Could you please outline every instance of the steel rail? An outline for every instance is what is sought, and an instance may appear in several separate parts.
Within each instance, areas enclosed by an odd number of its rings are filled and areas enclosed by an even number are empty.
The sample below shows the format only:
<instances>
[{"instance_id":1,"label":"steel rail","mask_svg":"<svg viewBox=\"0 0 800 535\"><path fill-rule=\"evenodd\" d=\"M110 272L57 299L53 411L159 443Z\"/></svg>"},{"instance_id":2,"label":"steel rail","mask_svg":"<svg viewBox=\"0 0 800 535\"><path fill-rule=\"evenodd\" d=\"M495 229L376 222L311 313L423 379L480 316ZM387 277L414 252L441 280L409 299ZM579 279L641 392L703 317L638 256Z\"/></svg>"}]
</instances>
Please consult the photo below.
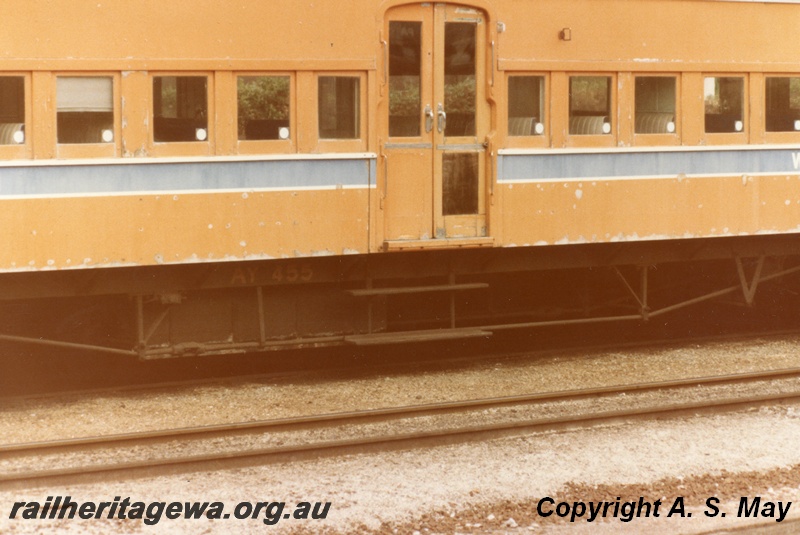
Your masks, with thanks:
<instances>
[{"instance_id":1,"label":"steel rail","mask_svg":"<svg viewBox=\"0 0 800 535\"><path fill-rule=\"evenodd\" d=\"M768 522L755 522L740 526L730 525L725 525L718 528L697 533L697 535L732 535L740 533L746 535L784 535L790 533L796 533L800 531L800 519L796 518L788 518L778 523L774 519Z\"/></svg>"},{"instance_id":2,"label":"steel rail","mask_svg":"<svg viewBox=\"0 0 800 535\"><path fill-rule=\"evenodd\" d=\"M159 439L169 440L184 437L197 437L243 431L253 431L323 424L347 423L389 417L401 418L428 414L452 412L467 409L471 410L492 408L505 405L552 401L575 400L592 396L693 387L704 385L753 381L795 376L800 378L800 367L762 371L632 384L508 396L489 398L341 412L316 415L199 426L162 430L116 434L60 440L6 444L0 445L0 453L51 450L81 446L114 444Z\"/></svg>"},{"instance_id":3,"label":"steel rail","mask_svg":"<svg viewBox=\"0 0 800 535\"><path fill-rule=\"evenodd\" d=\"M153 459L104 465L73 467L60 469L14 472L0 475L0 484L40 481L64 476L110 472L259 457L267 457L293 453L325 452L340 449L459 437L479 436L488 433L595 423L614 419L666 415L690 410L731 408L760 403L800 399L800 391L793 392L719 399L642 408L620 409L571 416L522 420L446 429L438 429L379 436L332 440L308 444L271 447L170 458ZM408 417L418 415L490 408L502 405L582 398L601 395L751 381L800 376L799 368L678 380L485 399L328 414L302 417L197 427L65 440L3 445L0 453L38 453L80 446L118 446L124 443L164 441L185 437L263 430L346 423L391 417Z\"/></svg>"},{"instance_id":4,"label":"steel rail","mask_svg":"<svg viewBox=\"0 0 800 535\"><path fill-rule=\"evenodd\" d=\"M315 452L322 453L333 450L428 440L483 435L495 432L554 427L571 424L589 424L624 418L674 415L680 412L707 409L727 409L767 402L800 399L800 391L795 393L723 399L712 402L699 402L647 408L599 412L589 415L533 420L450 429L416 432L374 437L336 440L318 443L255 449L151 460L84 467L74 467L53 470L13 473L0 476L0 484L15 482L30 482L69 476L129 471L139 469L174 466L230 460Z\"/></svg>"}]
</instances>

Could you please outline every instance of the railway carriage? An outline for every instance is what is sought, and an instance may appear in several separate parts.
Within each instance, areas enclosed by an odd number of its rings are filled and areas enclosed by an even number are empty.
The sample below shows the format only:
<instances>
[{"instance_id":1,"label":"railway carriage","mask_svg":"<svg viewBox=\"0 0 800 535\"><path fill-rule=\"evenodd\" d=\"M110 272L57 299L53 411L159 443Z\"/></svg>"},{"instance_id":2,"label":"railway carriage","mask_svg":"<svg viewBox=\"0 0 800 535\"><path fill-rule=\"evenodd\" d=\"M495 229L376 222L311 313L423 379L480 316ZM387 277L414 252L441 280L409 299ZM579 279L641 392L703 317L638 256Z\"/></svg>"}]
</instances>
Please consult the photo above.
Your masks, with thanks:
<instances>
[{"instance_id":1,"label":"railway carriage","mask_svg":"<svg viewBox=\"0 0 800 535\"><path fill-rule=\"evenodd\" d=\"M82 348L148 358L339 344L370 344L488 336L501 329L605 321L645 321L724 294L752 303L761 282L783 280L800 268L800 42L800 4L790 1L663 0L475 0L451 3L374 0L138 2L7 0L0 42L0 284L1 340Z\"/></svg>"}]
</instances>

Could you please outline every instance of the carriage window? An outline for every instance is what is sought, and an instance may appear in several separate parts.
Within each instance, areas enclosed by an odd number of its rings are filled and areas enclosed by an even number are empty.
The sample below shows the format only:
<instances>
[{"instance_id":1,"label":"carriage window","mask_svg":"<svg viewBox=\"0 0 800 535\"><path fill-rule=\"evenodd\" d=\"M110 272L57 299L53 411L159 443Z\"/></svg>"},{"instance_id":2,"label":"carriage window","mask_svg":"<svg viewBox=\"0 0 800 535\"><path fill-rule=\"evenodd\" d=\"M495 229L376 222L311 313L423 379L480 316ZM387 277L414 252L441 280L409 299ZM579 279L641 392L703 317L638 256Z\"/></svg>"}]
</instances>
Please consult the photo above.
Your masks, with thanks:
<instances>
[{"instance_id":1,"label":"carriage window","mask_svg":"<svg viewBox=\"0 0 800 535\"><path fill-rule=\"evenodd\" d=\"M785 132L800 131L800 78L794 77L767 77L766 82L766 131L771 132Z\"/></svg>"},{"instance_id":2,"label":"carriage window","mask_svg":"<svg viewBox=\"0 0 800 535\"><path fill-rule=\"evenodd\" d=\"M324 139L357 139L360 135L359 127L360 117L360 98L359 94L360 78L344 76L319 76L318 84L319 138Z\"/></svg>"},{"instance_id":3,"label":"carriage window","mask_svg":"<svg viewBox=\"0 0 800 535\"><path fill-rule=\"evenodd\" d=\"M0 145L8 145L21 144L25 142L24 126L25 118L24 85L24 76L0 76Z\"/></svg>"},{"instance_id":4,"label":"carriage window","mask_svg":"<svg viewBox=\"0 0 800 535\"><path fill-rule=\"evenodd\" d=\"M729 133L742 132L744 128L744 77L706 77L704 81L705 133Z\"/></svg>"},{"instance_id":5,"label":"carriage window","mask_svg":"<svg viewBox=\"0 0 800 535\"><path fill-rule=\"evenodd\" d=\"M475 136L475 131L477 78L476 77L476 25L468 22L446 22L445 27L444 96L444 107L447 117L444 134L448 136Z\"/></svg>"},{"instance_id":6,"label":"carriage window","mask_svg":"<svg viewBox=\"0 0 800 535\"><path fill-rule=\"evenodd\" d=\"M641 76L635 79L635 134L670 134L676 131L675 117L676 113L676 79L672 77Z\"/></svg>"},{"instance_id":7,"label":"carriage window","mask_svg":"<svg viewBox=\"0 0 800 535\"><path fill-rule=\"evenodd\" d=\"M58 144L111 143L114 139L113 86L113 79L109 77L57 77L57 134Z\"/></svg>"},{"instance_id":8,"label":"carriage window","mask_svg":"<svg viewBox=\"0 0 800 535\"><path fill-rule=\"evenodd\" d=\"M284 140L290 138L290 76L261 76L251 77L238 77L238 140Z\"/></svg>"},{"instance_id":9,"label":"carriage window","mask_svg":"<svg viewBox=\"0 0 800 535\"><path fill-rule=\"evenodd\" d=\"M513 76L509 78L508 93L508 114L509 125L508 135L513 136L520 136L541 135L545 132L544 123L544 76Z\"/></svg>"},{"instance_id":10,"label":"carriage window","mask_svg":"<svg viewBox=\"0 0 800 535\"><path fill-rule=\"evenodd\" d=\"M204 141L208 140L208 115L207 78L203 76L155 76L153 82L154 122L153 129L155 142L173 142Z\"/></svg>"},{"instance_id":11,"label":"carriage window","mask_svg":"<svg viewBox=\"0 0 800 535\"><path fill-rule=\"evenodd\" d=\"M390 21L389 26L390 31L389 46L390 53L389 66L389 135L393 137L404 136L408 137L420 135L420 117L422 112L420 91L421 83L421 22Z\"/></svg>"},{"instance_id":12,"label":"carriage window","mask_svg":"<svg viewBox=\"0 0 800 535\"><path fill-rule=\"evenodd\" d=\"M569 134L574 135L599 135L610 134L612 130L611 115L612 87L612 78L605 76L577 76L570 78L570 89Z\"/></svg>"}]
</instances>

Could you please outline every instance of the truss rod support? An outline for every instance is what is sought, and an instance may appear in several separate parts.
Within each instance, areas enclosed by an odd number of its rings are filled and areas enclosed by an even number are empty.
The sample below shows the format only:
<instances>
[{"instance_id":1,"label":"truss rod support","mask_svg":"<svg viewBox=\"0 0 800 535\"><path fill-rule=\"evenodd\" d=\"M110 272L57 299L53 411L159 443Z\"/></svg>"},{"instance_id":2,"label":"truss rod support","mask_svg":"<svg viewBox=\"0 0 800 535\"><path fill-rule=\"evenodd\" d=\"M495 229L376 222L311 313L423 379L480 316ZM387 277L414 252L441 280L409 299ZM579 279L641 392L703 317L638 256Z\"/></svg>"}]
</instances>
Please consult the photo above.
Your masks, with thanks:
<instances>
[{"instance_id":1,"label":"truss rod support","mask_svg":"<svg viewBox=\"0 0 800 535\"><path fill-rule=\"evenodd\" d=\"M136 296L136 306L137 338L138 342L137 347L137 352L140 358L144 358L146 351L146 340L144 329L144 319L143 300L143 296L140 294Z\"/></svg>"},{"instance_id":2,"label":"truss rod support","mask_svg":"<svg viewBox=\"0 0 800 535\"><path fill-rule=\"evenodd\" d=\"M641 318L644 322L649 320L650 310L648 304L648 266L640 266L640 293L636 292L625 277L620 271L618 267L614 266L614 271L630 294L636 301L640 309Z\"/></svg>"},{"instance_id":3,"label":"truss rod support","mask_svg":"<svg viewBox=\"0 0 800 535\"><path fill-rule=\"evenodd\" d=\"M642 297L640 302L641 306L641 312L643 321L647 322L649 318L650 309L648 305L648 275L649 271L648 266L640 266L641 286L641 295Z\"/></svg>"},{"instance_id":4,"label":"truss rod support","mask_svg":"<svg viewBox=\"0 0 800 535\"><path fill-rule=\"evenodd\" d=\"M765 258L764 256L759 256L752 279L749 283L747 279L741 257L737 256L735 259L737 270L744 298L747 305L752 306L758 285L761 280L761 274Z\"/></svg>"},{"instance_id":5,"label":"truss rod support","mask_svg":"<svg viewBox=\"0 0 800 535\"><path fill-rule=\"evenodd\" d=\"M263 347L266 345L266 327L265 310L263 290L263 286L258 286L256 290L257 292L258 311L259 317L259 336L260 346Z\"/></svg>"}]
</instances>

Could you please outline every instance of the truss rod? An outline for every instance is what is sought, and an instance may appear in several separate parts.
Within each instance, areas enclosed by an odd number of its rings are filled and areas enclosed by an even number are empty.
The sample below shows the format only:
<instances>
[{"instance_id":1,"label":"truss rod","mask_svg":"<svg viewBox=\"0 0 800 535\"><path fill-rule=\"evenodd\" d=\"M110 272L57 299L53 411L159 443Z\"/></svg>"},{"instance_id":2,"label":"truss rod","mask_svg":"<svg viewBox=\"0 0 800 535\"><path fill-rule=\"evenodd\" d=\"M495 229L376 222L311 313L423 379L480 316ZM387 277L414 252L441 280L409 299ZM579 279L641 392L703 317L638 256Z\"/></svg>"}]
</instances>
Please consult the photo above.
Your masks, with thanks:
<instances>
[{"instance_id":1,"label":"truss rod","mask_svg":"<svg viewBox=\"0 0 800 535\"><path fill-rule=\"evenodd\" d=\"M132 350L127 350L94 345L68 342L29 337L0 334L0 340L5 341L23 343L68 349L75 349L108 353L127 356L137 356L139 352Z\"/></svg>"}]
</instances>

